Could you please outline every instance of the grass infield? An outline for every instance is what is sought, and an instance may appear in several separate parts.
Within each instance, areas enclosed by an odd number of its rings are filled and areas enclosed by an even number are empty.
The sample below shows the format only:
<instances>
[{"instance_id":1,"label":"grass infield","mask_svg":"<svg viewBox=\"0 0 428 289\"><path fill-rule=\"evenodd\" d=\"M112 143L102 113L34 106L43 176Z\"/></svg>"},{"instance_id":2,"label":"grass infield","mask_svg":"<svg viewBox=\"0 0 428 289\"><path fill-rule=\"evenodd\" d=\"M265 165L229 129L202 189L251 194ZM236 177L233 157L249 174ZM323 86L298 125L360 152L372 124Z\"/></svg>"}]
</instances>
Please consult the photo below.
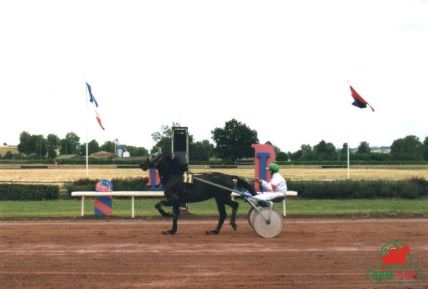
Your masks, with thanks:
<instances>
[{"instance_id":1,"label":"grass infield","mask_svg":"<svg viewBox=\"0 0 428 289\"><path fill-rule=\"evenodd\" d=\"M311 200L293 199L291 198L287 200L287 217L345 217L428 217L428 199L369 199L323 200ZM0 219L38 218L80 218L80 200L74 200L34 201L0 201ZM157 218L160 216L153 206L159 199L141 199L135 198L136 218ZM214 217L218 215L215 201L213 199L203 202L190 204L190 212L192 216L199 217ZM115 199L113 202L113 217L130 218L131 214L131 203L130 199ZM94 215L94 200L88 198L85 202L85 217L90 218ZM239 216L246 216L250 205L240 200ZM282 203L276 203L275 210L282 211ZM230 216L231 210L227 206L227 211Z\"/></svg>"}]
</instances>

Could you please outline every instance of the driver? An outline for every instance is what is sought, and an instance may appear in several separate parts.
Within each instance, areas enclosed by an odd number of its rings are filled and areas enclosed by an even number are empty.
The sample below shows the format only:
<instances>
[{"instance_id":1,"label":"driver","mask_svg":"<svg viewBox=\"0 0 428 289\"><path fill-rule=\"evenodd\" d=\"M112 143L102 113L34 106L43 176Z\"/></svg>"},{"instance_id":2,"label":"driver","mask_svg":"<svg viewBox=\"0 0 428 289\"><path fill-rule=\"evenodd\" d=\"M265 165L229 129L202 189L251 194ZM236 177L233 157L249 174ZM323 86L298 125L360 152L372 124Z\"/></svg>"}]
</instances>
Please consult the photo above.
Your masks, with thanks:
<instances>
[{"instance_id":1,"label":"driver","mask_svg":"<svg viewBox=\"0 0 428 289\"><path fill-rule=\"evenodd\" d=\"M266 180L256 179L256 180L260 185L262 189L262 192L258 192L255 198L259 200L267 200L284 199L287 189L287 185L285 180L283 176L279 173L280 167L277 163L272 162L268 164L268 169L271 175L271 178L269 182L264 181Z\"/></svg>"}]
</instances>

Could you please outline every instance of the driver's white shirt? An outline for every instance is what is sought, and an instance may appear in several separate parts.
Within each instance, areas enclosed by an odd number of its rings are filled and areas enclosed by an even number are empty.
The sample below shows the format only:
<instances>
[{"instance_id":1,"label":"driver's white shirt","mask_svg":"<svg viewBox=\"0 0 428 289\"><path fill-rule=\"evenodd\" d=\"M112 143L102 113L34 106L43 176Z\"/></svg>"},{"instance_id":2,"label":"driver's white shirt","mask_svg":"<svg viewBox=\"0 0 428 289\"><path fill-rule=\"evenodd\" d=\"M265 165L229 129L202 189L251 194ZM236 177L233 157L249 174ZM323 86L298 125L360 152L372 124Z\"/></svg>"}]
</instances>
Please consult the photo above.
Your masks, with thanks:
<instances>
[{"instance_id":1,"label":"driver's white shirt","mask_svg":"<svg viewBox=\"0 0 428 289\"><path fill-rule=\"evenodd\" d=\"M273 174L271 179L268 183L264 180L261 181L261 184L264 192L266 191L273 192L277 192L286 193L287 189L287 187L285 179L284 179L278 172Z\"/></svg>"}]
</instances>

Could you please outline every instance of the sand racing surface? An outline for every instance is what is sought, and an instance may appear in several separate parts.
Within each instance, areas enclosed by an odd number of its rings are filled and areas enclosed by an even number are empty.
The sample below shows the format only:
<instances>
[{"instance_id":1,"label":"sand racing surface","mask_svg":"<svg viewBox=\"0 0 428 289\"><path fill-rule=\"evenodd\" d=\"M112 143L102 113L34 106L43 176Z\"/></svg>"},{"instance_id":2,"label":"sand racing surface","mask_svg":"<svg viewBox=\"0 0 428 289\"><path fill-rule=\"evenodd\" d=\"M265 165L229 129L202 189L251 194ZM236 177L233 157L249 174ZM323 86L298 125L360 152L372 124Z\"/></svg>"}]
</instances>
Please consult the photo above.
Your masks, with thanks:
<instances>
[{"instance_id":1,"label":"sand racing surface","mask_svg":"<svg viewBox=\"0 0 428 289\"><path fill-rule=\"evenodd\" d=\"M0 288L217 288L389 288L389 286L372 284L367 273L370 267L379 265L378 256L383 245L392 240L401 240L409 246L412 263L426 274L428 267L428 219L422 219L336 219L288 219L281 236L271 239L264 239L257 236L244 219L239 219L236 233L226 222L219 236L207 236L204 231L215 227L216 219L201 220L180 220L178 234L174 236L160 235L161 231L169 228L169 220L56 221L14 222L0 222ZM398 285L393 288L428 288L428 280L427 277L413 285Z\"/></svg>"}]
</instances>

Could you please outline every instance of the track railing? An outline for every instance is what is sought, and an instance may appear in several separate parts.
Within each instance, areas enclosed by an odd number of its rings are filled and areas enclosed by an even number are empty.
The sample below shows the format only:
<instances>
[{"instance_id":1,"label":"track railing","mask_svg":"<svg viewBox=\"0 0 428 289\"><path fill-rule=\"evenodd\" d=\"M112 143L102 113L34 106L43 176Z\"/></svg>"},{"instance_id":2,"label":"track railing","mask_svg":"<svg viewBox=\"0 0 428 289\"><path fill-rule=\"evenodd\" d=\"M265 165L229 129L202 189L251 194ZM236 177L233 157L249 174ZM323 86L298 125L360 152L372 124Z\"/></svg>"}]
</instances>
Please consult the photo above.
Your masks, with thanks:
<instances>
[{"instance_id":1,"label":"track railing","mask_svg":"<svg viewBox=\"0 0 428 289\"><path fill-rule=\"evenodd\" d=\"M135 197L148 198L160 198L164 197L164 191L121 191L107 192L85 191L71 192L71 196L76 197L81 197L81 216L84 216L85 212L85 197L92 197L109 196L116 197L114 196L127 197L131 197L131 217L135 219ZM287 191L285 196L297 196L297 192L293 191ZM286 201L284 198L283 202L283 216L286 217ZM239 193L232 192L232 197L240 197Z\"/></svg>"}]
</instances>

